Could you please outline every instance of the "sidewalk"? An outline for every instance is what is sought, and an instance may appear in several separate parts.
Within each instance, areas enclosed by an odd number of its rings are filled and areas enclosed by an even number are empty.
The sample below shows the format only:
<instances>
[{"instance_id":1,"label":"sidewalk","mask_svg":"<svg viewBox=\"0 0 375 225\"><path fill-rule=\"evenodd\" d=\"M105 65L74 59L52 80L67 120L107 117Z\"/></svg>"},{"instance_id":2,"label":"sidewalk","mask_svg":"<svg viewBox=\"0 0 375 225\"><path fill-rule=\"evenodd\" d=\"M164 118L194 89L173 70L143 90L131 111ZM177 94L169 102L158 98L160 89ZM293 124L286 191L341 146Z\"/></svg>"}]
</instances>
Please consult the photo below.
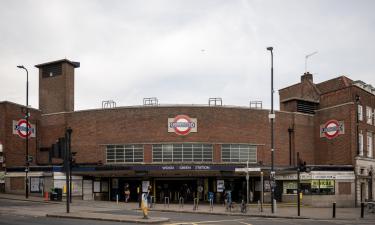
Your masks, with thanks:
<instances>
[{"instance_id":1,"label":"sidewalk","mask_svg":"<svg viewBox=\"0 0 375 225\"><path fill-rule=\"evenodd\" d=\"M0 209L0 213L14 213L19 215L42 216L63 218L84 219L98 220L120 222L140 223L147 224L164 223L169 221L169 218L161 217L150 217L147 219L143 218L142 212L136 212L131 208L135 208L136 203L130 205L122 203L117 205L115 202L101 201L86 201L75 199L74 198L70 208L70 213L66 213L66 202L63 200L62 202L58 201L47 201L40 197L31 196L27 199L22 195L16 195L0 193L0 199L4 199L17 200L27 202L36 202L43 203L38 207L26 205L11 207L6 207L5 211ZM124 214L115 213L123 210Z\"/></svg>"},{"instance_id":2,"label":"sidewalk","mask_svg":"<svg viewBox=\"0 0 375 225\"><path fill-rule=\"evenodd\" d=\"M364 218L360 218L360 208L336 208L336 218L332 218L332 208L323 208L305 207L301 207L300 212L300 216L297 216L297 207L289 205L283 205L281 204L277 206L274 215L271 211L271 207L267 205L263 207L263 212L261 212L257 205L250 204L247 209L247 213L241 213L239 206L230 212L226 211L225 207L221 204L216 204L212 210L210 209L209 205L205 204L200 204L197 210L193 210L193 204L185 204L182 209L178 204L170 204L169 207L162 204L157 204L155 208L150 209L150 211L176 212L185 213L217 214L233 215L240 216L263 217L276 218L299 219L318 219L329 220L334 219L355 220L359 219L364 220L375 220L375 213L368 213L366 207L365 210Z\"/></svg>"},{"instance_id":3,"label":"sidewalk","mask_svg":"<svg viewBox=\"0 0 375 225\"><path fill-rule=\"evenodd\" d=\"M141 218L142 213L138 208L138 203L119 203L107 201L88 201L73 199L73 203L71 204L72 210L74 207L74 213L67 214L60 212L65 212L66 201L60 202L46 201L41 197L36 197L30 196L27 201L24 196L20 195L0 194L0 198L7 199L12 199L25 201L42 202L47 203L51 209L55 208L54 212L49 212L47 216L93 219L109 220L116 221L126 221L123 219L129 219L128 222L135 222L135 220L141 223L158 223L168 221L167 218L150 217L154 220L146 220ZM157 204L152 208L150 210L150 214L154 211L167 212L191 213L244 216L259 217L282 218L305 219L315 219L332 220L332 208L301 207L301 216L297 217L297 209L295 206L288 204L278 204L274 214L271 213L271 209L269 205L265 205L261 213L257 205L252 205L248 206L247 213L241 213L239 206L230 212L227 212L222 204L215 204L212 212L208 204L200 204L197 210L193 210L193 204L185 204L182 209L178 204L170 204L168 207L163 204ZM360 208L336 208L336 219L341 220L375 220L375 213L368 213L366 208L365 211L364 218L360 218ZM120 210L124 210L134 215L123 215L116 213ZM154 219L161 219L157 222ZM43 213L46 217L46 212Z\"/></svg>"}]
</instances>

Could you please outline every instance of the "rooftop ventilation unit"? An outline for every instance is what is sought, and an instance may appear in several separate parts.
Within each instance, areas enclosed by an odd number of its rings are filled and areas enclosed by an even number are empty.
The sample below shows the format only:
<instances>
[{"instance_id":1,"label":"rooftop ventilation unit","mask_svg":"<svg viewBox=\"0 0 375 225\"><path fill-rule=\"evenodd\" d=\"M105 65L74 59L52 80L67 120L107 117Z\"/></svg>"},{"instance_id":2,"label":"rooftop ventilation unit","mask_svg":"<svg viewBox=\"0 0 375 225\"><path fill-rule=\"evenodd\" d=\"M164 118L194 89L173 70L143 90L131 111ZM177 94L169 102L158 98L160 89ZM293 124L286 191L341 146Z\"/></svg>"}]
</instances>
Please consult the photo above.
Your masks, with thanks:
<instances>
[{"instance_id":1,"label":"rooftop ventilation unit","mask_svg":"<svg viewBox=\"0 0 375 225\"><path fill-rule=\"evenodd\" d=\"M253 109L262 109L262 101L250 101L250 108Z\"/></svg>"},{"instance_id":2,"label":"rooftop ventilation unit","mask_svg":"<svg viewBox=\"0 0 375 225\"><path fill-rule=\"evenodd\" d=\"M209 98L209 102L208 100L209 106L222 106L222 98Z\"/></svg>"},{"instance_id":3,"label":"rooftop ventilation unit","mask_svg":"<svg viewBox=\"0 0 375 225\"><path fill-rule=\"evenodd\" d=\"M102 101L102 109L109 108L115 108L116 106L116 102L112 100L105 100L107 101Z\"/></svg>"},{"instance_id":4,"label":"rooftop ventilation unit","mask_svg":"<svg viewBox=\"0 0 375 225\"><path fill-rule=\"evenodd\" d=\"M146 106L158 106L158 99L156 97L153 97L149 98L144 98L143 101L143 105Z\"/></svg>"}]
</instances>

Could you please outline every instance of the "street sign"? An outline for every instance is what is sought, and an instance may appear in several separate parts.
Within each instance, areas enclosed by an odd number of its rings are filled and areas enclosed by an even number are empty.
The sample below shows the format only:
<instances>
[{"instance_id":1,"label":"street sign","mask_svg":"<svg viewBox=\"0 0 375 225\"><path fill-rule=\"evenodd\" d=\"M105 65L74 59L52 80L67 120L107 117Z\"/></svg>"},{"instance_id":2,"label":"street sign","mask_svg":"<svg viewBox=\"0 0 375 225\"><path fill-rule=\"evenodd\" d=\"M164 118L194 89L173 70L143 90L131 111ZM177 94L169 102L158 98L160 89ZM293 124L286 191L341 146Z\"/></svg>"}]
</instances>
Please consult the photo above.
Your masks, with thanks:
<instances>
[{"instance_id":1,"label":"street sign","mask_svg":"<svg viewBox=\"0 0 375 225\"><path fill-rule=\"evenodd\" d=\"M235 172L259 172L262 170L259 168L235 168Z\"/></svg>"}]
</instances>

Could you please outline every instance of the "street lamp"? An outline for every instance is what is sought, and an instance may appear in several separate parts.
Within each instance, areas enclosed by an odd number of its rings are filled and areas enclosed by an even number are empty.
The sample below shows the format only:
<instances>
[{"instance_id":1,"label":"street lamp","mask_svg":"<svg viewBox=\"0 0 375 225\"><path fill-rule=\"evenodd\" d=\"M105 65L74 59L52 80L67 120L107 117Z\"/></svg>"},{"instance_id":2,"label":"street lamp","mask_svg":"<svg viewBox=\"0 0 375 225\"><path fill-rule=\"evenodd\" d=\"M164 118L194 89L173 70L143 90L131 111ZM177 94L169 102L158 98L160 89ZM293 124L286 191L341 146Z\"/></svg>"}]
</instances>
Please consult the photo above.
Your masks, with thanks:
<instances>
[{"instance_id":1,"label":"street lamp","mask_svg":"<svg viewBox=\"0 0 375 225\"><path fill-rule=\"evenodd\" d=\"M269 117L271 121L271 171L270 175L271 191L271 200L272 208L272 212L273 214L275 210L274 199L274 192L275 184L274 180L275 176L274 165L274 122L275 116L273 106L273 95L274 91L273 82L273 47L267 47L267 50L271 52L271 111L269 115Z\"/></svg>"},{"instance_id":2,"label":"street lamp","mask_svg":"<svg viewBox=\"0 0 375 225\"><path fill-rule=\"evenodd\" d=\"M18 65L17 67L26 71L27 78L26 83L26 116L25 114L26 120L26 139L25 137L26 146L25 167L25 189L26 187L25 193L25 197L27 198L29 197L28 188L29 190L28 179L29 163L28 152L28 148L29 142L28 144L29 134L28 136L29 130L29 126L28 128L29 120L29 113L28 94L29 85L28 78L28 70L22 65Z\"/></svg>"}]
</instances>

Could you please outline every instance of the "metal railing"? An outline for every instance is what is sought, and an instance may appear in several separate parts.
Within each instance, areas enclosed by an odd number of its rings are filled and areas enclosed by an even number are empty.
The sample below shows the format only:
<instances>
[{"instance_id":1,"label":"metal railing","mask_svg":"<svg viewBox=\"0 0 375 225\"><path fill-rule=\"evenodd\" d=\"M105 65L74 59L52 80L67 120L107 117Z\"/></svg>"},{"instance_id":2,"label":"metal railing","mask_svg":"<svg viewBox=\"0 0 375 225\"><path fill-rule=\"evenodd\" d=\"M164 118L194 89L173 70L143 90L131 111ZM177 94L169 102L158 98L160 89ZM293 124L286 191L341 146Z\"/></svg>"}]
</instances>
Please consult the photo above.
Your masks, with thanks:
<instances>
[{"instance_id":1,"label":"metal railing","mask_svg":"<svg viewBox=\"0 0 375 225\"><path fill-rule=\"evenodd\" d=\"M194 198L194 201L193 210L198 210L199 202L199 198Z\"/></svg>"},{"instance_id":2,"label":"metal railing","mask_svg":"<svg viewBox=\"0 0 375 225\"><path fill-rule=\"evenodd\" d=\"M209 200L210 207L210 211L213 211L213 208L214 200L215 199L211 198Z\"/></svg>"},{"instance_id":3,"label":"metal railing","mask_svg":"<svg viewBox=\"0 0 375 225\"><path fill-rule=\"evenodd\" d=\"M185 198L181 197L179 199L179 208L183 208L184 206L184 199Z\"/></svg>"},{"instance_id":4,"label":"metal railing","mask_svg":"<svg viewBox=\"0 0 375 225\"><path fill-rule=\"evenodd\" d=\"M169 208L170 201L169 197L164 197L164 208L168 207Z\"/></svg>"},{"instance_id":5,"label":"metal railing","mask_svg":"<svg viewBox=\"0 0 375 225\"><path fill-rule=\"evenodd\" d=\"M156 199L155 196L150 196L150 203L149 204L150 208L155 208L156 203Z\"/></svg>"}]
</instances>

